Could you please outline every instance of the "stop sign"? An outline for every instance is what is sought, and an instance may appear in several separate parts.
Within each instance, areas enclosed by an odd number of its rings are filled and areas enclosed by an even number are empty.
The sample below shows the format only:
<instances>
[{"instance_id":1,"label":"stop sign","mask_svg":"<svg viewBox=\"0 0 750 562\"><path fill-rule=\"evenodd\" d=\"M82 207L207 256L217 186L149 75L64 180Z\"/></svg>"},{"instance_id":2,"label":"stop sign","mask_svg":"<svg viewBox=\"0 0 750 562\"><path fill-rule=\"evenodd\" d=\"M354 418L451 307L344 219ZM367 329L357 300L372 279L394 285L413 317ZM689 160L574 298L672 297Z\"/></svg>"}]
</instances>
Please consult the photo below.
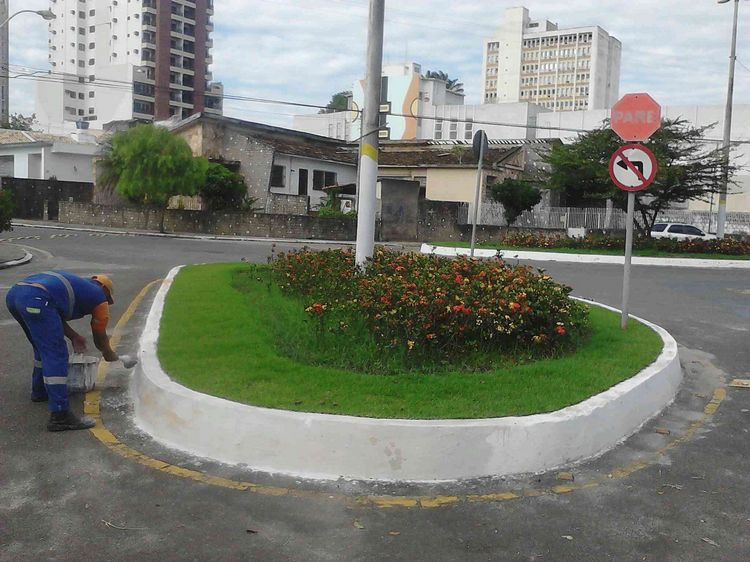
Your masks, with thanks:
<instances>
[{"instance_id":1,"label":"stop sign","mask_svg":"<svg viewBox=\"0 0 750 562\"><path fill-rule=\"evenodd\" d=\"M648 93L638 93L624 95L611 109L611 129L625 141L636 142L645 141L656 131L660 128L661 114L661 107Z\"/></svg>"}]
</instances>

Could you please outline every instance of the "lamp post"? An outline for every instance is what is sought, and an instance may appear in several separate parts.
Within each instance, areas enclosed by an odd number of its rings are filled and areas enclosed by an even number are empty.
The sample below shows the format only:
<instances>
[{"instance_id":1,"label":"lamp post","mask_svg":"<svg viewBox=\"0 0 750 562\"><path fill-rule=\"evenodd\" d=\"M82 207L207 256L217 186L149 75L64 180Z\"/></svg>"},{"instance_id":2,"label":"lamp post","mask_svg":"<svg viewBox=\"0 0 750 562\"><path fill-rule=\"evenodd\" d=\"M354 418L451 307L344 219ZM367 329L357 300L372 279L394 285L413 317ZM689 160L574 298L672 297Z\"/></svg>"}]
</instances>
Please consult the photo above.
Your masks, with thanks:
<instances>
[{"instance_id":1,"label":"lamp post","mask_svg":"<svg viewBox=\"0 0 750 562\"><path fill-rule=\"evenodd\" d=\"M727 94L727 99L725 111L723 144L724 156L724 164L719 195L717 222L717 238L721 239L725 237L726 207L729 176L729 167L731 136L732 113L736 52L739 0L734 0L734 9L733 26L731 46L729 74ZM716 0L720 4L725 4L731 0Z\"/></svg>"},{"instance_id":2,"label":"lamp post","mask_svg":"<svg viewBox=\"0 0 750 562\"><path fill-rule=\"evenodd\" d=\"M9 47L8 24L11 19L23 13L35 13L47 21L55 19L56 15L50 10L33 10L27 9L18 11L7 17L8 9L8 0L0 0L0 17L3 21L0 24L0 126L7 128L9 121L9 80L8 76L9 66Z\"/></svg>"}]
</instances>

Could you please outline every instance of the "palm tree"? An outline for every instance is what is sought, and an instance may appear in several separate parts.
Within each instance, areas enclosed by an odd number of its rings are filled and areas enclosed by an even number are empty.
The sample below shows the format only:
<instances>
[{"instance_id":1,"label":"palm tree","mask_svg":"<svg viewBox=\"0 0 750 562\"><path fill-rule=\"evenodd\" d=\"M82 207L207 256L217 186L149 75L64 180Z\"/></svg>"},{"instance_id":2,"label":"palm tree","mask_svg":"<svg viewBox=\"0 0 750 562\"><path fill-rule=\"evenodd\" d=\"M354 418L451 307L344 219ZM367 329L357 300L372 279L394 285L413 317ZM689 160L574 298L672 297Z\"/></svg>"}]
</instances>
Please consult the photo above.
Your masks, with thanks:
<instances>
[{"instance_id":1,"label":"palm tree","mask_svg":"<svg viewBox=\"0 0 750 562\"><path fill-rule=\"evenodd\" d=\"M425 77L428 78L441 80L446 82L446 89L454 93L460 94L464 93L463 83L461 83L458 79L454 79L450 78L448 74L441 70L435 71L427 70Z\"/></svg>"}]
</instances>

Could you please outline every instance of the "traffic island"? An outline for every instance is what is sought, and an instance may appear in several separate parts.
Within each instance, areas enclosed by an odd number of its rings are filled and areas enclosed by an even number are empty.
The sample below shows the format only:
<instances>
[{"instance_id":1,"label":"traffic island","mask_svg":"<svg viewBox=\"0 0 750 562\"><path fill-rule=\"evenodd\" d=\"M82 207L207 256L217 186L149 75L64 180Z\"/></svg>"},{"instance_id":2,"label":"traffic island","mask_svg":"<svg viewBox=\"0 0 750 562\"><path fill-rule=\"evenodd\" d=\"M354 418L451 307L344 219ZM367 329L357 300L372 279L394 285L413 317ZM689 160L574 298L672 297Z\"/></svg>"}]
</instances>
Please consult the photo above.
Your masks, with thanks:
<instances>
[{"instance_id":1,"label":"traffic island","mask_svg":"<svg viewBox=\"0 0 750 562\"><path fill-rule=\"evenodd\" d=\"M247 369L229 368L222 372L206 350L222 346L231 356L235 341L211 342L168 325L188 326L179 316L182 311L196 318L216 303L205 303L201 284L207 284L223 300L217 325L203 325L200 329L208 340L224 330L234 332L233 320L248 324L247 345L258 347L254 334L262 331L241 315L254 313L249 303L260 303L260 291L248 297L231 282L241 265L191 267L177 277L179 267L172 271L156 296L141 341L141 363L134 381L135 412L138 425L164 444L196 455L269 472L323 479L351 478L390 481L440 481L542 471L598 455L629 435L672 400L682 377L675 342L664 330L646 322L634 324L632 333L640 348L649 346L649 336L657 341L652 357L640 357L641 366L612 374L612 364L598 359L602 373L586 372L585 358L600 357L601 334L610 334L608 323L617 325L617 314L599 306L592 307L592 336L572 353L512 365L506 370L454 373L383 375L353 373L318 365L295 364L294 360L281 356L263 365L248 348ZM200 368L175 373L173 360L168 357L179 337L189 339L197 355L189 360ZM372 399L348 399L340 387L361 382L360 393ZM626 347L608 350L609 355L631 357L635 354ZM161 322L168 293L174 284L176 288L169 299L165 332ZM199 296L192 301L183 298L187 287ZM169 366L170 377L161 365L160 354ZM404 405L403 396L410 396L410 405ZM192 376L203 369L202 380ZM442 407L446 419L438 417Z\"/></svg>"},{"instance_id":2,"label":"traffic island","mask_svg":"<svg viewBox=\"0 0 750 562\"><path fill-rule=\"evenodd\" d=\"M3 269L28 263L32 260L32 255L20 246L2 241L0 241L0 269Z\"/></svg>"}]
</instances>

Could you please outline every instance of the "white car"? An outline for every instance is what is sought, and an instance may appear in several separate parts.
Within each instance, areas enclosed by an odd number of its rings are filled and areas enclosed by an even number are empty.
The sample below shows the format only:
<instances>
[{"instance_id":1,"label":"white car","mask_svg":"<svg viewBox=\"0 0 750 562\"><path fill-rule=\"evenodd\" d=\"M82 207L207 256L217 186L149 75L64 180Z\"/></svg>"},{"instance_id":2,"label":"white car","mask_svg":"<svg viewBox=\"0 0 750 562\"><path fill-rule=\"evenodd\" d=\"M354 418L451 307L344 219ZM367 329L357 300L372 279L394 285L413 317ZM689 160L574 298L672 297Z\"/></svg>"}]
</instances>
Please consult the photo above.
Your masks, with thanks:
<instances>
[{"instance_id":1,"label":"white car","mask_svg":"<svg viewBox=\"0 0 750 562\"><path fill-rule=\"evenodd\" d=\"M716 239L715 235L708 234L696 227L691 225L679 223L655 223L651 231L651 238L694 239L700 239L707 240Z\"/></svg>"}]
</instances>

